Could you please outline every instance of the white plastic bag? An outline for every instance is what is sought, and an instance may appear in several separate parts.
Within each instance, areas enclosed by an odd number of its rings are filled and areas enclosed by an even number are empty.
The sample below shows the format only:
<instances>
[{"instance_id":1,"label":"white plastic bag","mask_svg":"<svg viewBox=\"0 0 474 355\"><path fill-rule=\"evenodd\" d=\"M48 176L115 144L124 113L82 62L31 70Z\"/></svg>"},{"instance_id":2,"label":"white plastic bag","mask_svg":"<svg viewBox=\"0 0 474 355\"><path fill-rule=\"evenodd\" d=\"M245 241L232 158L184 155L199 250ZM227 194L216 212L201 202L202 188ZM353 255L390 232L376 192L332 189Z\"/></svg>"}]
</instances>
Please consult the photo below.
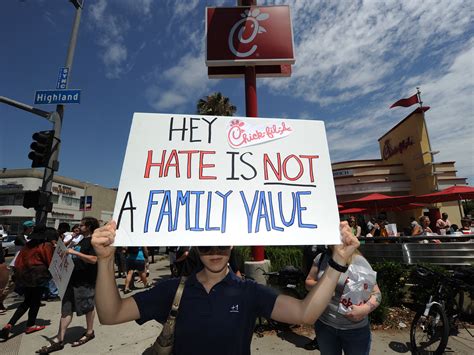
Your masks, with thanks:
<instances>
[{"instance_id":1,"label":"white plastic bag","mask_svg":"<svg viewBox=\"0 0 474 355\"><path fill-rule=\"evenodd\" d=\"M342 296L341 296L338 308L338 312L342 314L346 314L351 311L352 305L361 305L367 302L372 292L373 288L376 283L376 272L372 270L362 266L351 264L348 269L348 276L346 280Z\"/></svg>"}]
</instances>

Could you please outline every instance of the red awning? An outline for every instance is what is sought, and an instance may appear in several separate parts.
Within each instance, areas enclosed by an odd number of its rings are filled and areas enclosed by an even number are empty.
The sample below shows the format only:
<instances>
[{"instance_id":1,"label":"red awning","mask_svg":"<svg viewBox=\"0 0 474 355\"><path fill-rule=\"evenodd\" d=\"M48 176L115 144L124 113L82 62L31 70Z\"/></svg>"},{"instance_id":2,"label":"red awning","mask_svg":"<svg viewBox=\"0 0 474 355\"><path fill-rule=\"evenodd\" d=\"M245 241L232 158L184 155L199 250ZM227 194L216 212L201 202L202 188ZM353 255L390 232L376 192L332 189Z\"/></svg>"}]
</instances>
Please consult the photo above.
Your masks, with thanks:
<instances>
[{"instance_id":1,"label":"red awning","mask_svg":"<svg viewBox=\"0 0 474 355\"><path fill-rule=\"evenodd\" d=\"M434 203L452 201L457 201L467 199L474 199L474 188L469 186L453 186L440 191L429 194L421 195L416 197L415 202L420 203Z\"/></svg>"}]
</instances>

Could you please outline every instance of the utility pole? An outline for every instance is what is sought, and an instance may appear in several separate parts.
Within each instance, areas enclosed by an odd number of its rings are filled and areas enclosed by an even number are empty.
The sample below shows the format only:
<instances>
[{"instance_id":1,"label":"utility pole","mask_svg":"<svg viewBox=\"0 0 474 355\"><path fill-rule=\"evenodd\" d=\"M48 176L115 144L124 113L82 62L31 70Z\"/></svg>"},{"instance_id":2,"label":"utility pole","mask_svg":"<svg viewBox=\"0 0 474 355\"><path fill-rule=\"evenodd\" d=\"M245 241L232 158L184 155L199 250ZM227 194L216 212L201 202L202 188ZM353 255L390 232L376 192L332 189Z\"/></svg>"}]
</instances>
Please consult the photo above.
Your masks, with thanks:
<instances>
[{"instance_id":1,"label":"utility pole","mask_svg":"<svg viewBox=\"0 0 474 355\"><path fill-rule=\"evenodd\" d=\"M56 107L57 116L54 122L54 143L55 145L49 160L48 167L45 168L41 190L47 193L47 203L44 205L40 205L36 212L36 224L46 225L47 221L47 215L51 201L51 194L54 172L58 170L59 166L60 134L61 136L62 123L64 116L64 105L58 104ZM70 38L65 67L69 69L69 76L71 72L77 39L83 4L83 0L70 0L76 8L76 11ZM66 89L68 84L66 82Z\"/></svg>"}]
</instances>

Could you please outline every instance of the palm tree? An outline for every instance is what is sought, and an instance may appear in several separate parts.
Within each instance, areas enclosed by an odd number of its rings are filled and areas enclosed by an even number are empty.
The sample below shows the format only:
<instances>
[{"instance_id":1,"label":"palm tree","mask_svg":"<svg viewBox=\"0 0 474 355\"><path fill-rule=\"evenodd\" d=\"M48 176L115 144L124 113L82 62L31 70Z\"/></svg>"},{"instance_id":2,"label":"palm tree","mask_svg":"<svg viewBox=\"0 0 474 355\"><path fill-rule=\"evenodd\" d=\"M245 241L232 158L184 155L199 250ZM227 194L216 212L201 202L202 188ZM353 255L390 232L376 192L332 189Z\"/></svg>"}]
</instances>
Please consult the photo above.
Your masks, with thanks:
<instances>
[{"instance_id":1,"label":"palm tree","mask_svg":"<svg viewBox=\"0 0 474 355\"><path fill-rule=\"evenodd\" d=\"M228 97L223 96L220 92L216 92L199 100L197 104L197 113L201 115L226 116L233 116L236 111L236 106L232 105Z\"/></svg>"}]
</instances>

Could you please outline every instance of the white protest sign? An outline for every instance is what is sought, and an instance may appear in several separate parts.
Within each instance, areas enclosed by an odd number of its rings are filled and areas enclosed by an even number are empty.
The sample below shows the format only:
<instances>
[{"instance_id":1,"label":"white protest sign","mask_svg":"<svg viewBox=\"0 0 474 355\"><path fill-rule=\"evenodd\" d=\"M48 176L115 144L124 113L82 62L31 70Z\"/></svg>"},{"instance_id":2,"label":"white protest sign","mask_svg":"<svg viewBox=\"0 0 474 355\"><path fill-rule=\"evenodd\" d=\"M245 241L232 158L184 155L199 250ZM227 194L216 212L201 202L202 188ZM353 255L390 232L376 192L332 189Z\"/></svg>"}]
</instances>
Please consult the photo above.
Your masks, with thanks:
<instances>
[{"instance_id":1,"label":"white protest sign","mask_svg":"<svg viewBox=\"0 0 474 355\"><path fill-rule=\"evenodd\" d=\"M115 206L114 219L119 223L115 244L121 246L280 245L340 244L338 210L324 124L320 121L261 118L227 117L188 115L134 113Z\"/></svg>"},{"instance_id":2,"label":"white protest sign","mask_svg":"<svg viewBox=\"0 0 474 355\"><path fill-rule=\"evenodd\" d=\"M66 253L67 249L62 240L60 238L57 243L49 269L50 272L59 292L59 297L62 299L68 285L72 272L74 268L74 263L71 256Z\"/></svg>"}]
</instances>

